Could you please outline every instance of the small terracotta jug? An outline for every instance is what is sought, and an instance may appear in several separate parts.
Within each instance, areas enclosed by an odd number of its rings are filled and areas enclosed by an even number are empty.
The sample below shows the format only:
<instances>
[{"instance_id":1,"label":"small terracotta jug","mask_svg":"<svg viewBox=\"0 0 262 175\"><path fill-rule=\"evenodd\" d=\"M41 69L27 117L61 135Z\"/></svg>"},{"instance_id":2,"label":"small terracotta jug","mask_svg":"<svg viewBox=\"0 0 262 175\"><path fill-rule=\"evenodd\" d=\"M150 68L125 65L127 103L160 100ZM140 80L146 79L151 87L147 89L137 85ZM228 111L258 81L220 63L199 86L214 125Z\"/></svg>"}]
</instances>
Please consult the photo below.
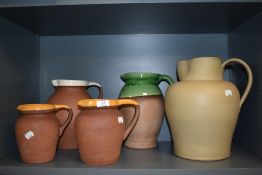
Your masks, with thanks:
<instances>
[{"instance_id":1,"label":"small terracotta jug","mask_svg":"<svg viewBox=\"0 0 262 175\"><path fill-rule=\"evenodd\" d=\"M167 75L155 73L141 72L133 72L131 73L126 73L121 75L121 79L125 82L125 84L120 91L119 98L129 98L135 100L139 103L140 107L140 115L137 123L133 130L132 130L125 143L126 147L138 149L145 149L152 148L157 146L157 138L161 129L163 121L165 115L164 106L164 99L161 91L158 85L163 81L165 81L172 85L173 81L171 77ZM134 109L130 107L122 106L120 111L127 117L127 124L129 123L131 118L134 113Z\"/></svg>"},{"instance_id":2,"label":"small terracotta jug","mask_svg":"<svg viewBox=\"0 0 262 175\"><path fill-rule=\"evenodd\" d=\"M17 109L22 115L17 119L15 129L16 136L18 147L20 154L21 160L26 163L44 163L50 161L54 159L58 141L63 132L70 122L72 118L72 110L68 106L64 105L39 104L38 104L25 104L17 107ZM67 111L66 120L61 124L56 117L56 112L61 110Z\"/></svg>"},{"instance_id":3,"label":"small terracotta jug","mask_svg":"<svg viewBox=\"0 0 262 175\"><path fill-rule=\"evenodd\" d=\"M78 103L82 110L78 115L75 123L77 143L78 143L80 156L83 162L90 165L106 165L115 163L119 158L123 140L126 138L135 125L138 119L139 115L139 106L137 102L133 100L123 99L119 100L97 99L86 99L84 100L80 100ZM135 107L135 113L131 122L129 126L125 127L125 119L122 113L117 108L122 105L129 105Z\"/></svg>"},{"instance_id":4,"label":"small terracotta jug","mask_svg":"<svg viewBox=\"0 0 262 175\"><path fill-rule=\"evenodd\" d=\"M224 159L230 156L231 143L238 116L240 109L250 90L252 82L252 72L248 65L242 60L234 58L226 60L222 65L221 58L211 57L200 57L188 60L179 61L177 66L178 76L181 81L169 86L169 87L166 93L165 104L166 111L174 143L174 151L176 155L187 159L200 160L217 160ZM246 88L241 98L238 90L236 86L230 82L223 80L223 74L225 67L232 63L237 63L243 66L247 73L248 80Z\"/></svg>"},{"instance_id":5,"label":"small terracotta jug","mask_svg":"<svg viewBox=\"0 0 262 175\"><path fill-rule=\"evenodd\" d=\"M48 102L50 104L64 104L69 106L73 111L73 117L71 122L60 139L58 148L61 149L77 149L78 147L76 142L74 125L76 116L79 112L78 105L77 107L77 102L82 99L86 99L93 98L87 93L86 88L93 86L98 88L99 92L98 98L102 98L103 92L101 85L95 82L79 80L53 80L52 83L55 88L55 90L53 94L49 97ZM60 121L63 121L65 116L64 111L60 111L62 112L57 113L57 115Z\"/></svg>"}]
</instances>

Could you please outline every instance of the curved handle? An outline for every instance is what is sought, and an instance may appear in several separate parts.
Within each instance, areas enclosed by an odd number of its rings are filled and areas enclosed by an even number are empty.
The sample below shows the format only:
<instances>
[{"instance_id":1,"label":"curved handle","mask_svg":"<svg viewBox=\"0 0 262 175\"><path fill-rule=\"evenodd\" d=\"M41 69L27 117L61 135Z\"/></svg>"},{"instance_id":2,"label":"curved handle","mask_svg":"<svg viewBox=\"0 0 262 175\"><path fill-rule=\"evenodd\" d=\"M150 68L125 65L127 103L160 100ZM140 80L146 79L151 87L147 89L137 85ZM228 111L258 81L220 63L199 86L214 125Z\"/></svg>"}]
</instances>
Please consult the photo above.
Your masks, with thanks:
<instances>
[{"instance_id":1,"label":"curved handle","mask_svg":"<svg viewBox=\"0 0 262 175\"><path fill-rule=\"evenodd\" d=\"M140 107L138 103L139 102L134 101L136 100L126 99L119 99L118 102L119 107L121 105L131 105L135 107L135 112L133 118L132 116L132 120L128 127L126 129L124 135L123 140L125 140L131 131L134 127L138 120L140 112Z\"/></svg>"},{"instance_id":2,"label":"curved handle","mask_svg":"<svg viewBox=\"0 0 262 175\"><path fill-rule=\"evenodd\" d=\"M251 88L253 80L253 75L251 70L247 63L240 59L236 58L231 58L227 60L222 64L222 71L224 71L225 67L229 64L233 62L239 63L239 64L243 66L247 73L248 78L246 87L242 96L240 100L240 109L248 94Z\"/></svg>"},{"instance_id":3,"label":"curved handle","mask_svg":"<svg viewBox=\"0 0 262 175\"><path fill-rule=\"evenodd\" d=\"M163 74L161 75L160 76L160 81L165 81L170 85L174 83L173 79L168 75Z\"/></svg>"},{"instance_id":4,"label":"curved handle","mask_svg":"<svg viewBox=\"0 0 262 175\"><path fill-rule=\"evenodd\" d=\"M72 119L73 114L72 109L65 105L55 105L55 108L57 112L61 110L65 110L68 111L68 115L66 120L60 127L60 136L62 135L66 127L68 126Z\"/></svg>"},{"instance_id":5,"label":"curved handle","mask_svg":"<svg viewBox=\"0 0 262 175\"><path fill-rule=\"evenodd\" d=\"M98 98L99 99L101 99L103 95L103 89L101 85L95 82L89 81L88 82L87 88L88 87L93 87L91 86L98 88L99 93Z\"/></svg>"}]
</instances>

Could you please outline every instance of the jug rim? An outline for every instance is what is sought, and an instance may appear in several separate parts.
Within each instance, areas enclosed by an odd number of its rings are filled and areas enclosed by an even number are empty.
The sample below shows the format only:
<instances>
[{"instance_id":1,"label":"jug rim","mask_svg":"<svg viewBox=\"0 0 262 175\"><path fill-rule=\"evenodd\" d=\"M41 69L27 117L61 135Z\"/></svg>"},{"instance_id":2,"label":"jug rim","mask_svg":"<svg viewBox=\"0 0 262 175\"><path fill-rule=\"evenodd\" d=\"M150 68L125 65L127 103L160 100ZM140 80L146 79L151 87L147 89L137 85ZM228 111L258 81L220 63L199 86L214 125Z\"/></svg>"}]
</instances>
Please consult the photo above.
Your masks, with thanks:
<instances>
[{"instance_id":1,"label":"jug rim","mask_svg":"<svg viewBox=\"0 0 262 175\"><path fill-rule=\"evenodd\" d=\"M128 100L129 102L129 99L82 99L77 102L78 106L82 107L83 108L108 108L117 107L121 105L122 103L120 101ZM139 105L137 101L132 100L133 105Z\"/></svg>"},{"instance_id":2,"label":"jug rim","mask_svg":"<svg viewBox=\"0 0 262 175\"><path fill-rule=\"evenodd\" d=\"M54 110L56 109L55 105L51 104L21 104L23 105L19 105L17 108L17 110L22 112L29 111L43 111L50 110Z\"/></svg>"},{"instance_id":3,"label":"jug rim","mask_svg":"<svg viewBox=\"0 0 262 175\"><path fill-rule=\"evenodd\" d=\"M188 59L178 60L178 62L189 61L199 60L202 59L200 60L207 59L217 59L221 60L221 58L217 56L204 56L200 57L196 57Z\"/></svg>"},{"instance_id":4,"label":"jug rim","mask_svg":"<svg viewBox=\"0 0 262 175\"><path fill-rule=\"evenodd\" d=\"M61 79L56 79L51 81L53 86L87 86L89 85L89 81L81 80L77 80Z\"/></svg>"},{"instance_id":5,"label":"jug rim","mask_svg":"<svg viewBox=\"0 0 262 175\"><path fill-rule=\"evenodd\" d=\"M151 72L126 72L128 73L121 74L120 78L123 80L135 78L150 78L159 76L162 74Z\"/></svg>"}]
</instances>

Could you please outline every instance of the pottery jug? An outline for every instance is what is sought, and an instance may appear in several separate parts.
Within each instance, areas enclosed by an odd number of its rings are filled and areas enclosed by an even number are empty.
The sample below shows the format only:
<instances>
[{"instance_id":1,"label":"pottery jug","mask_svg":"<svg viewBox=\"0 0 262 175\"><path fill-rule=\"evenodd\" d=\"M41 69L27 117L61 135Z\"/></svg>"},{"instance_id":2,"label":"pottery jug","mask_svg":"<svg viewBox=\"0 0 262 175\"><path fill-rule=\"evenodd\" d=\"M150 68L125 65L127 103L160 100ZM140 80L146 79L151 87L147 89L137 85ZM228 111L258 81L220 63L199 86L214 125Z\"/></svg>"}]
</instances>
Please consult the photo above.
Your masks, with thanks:
<instances>
[{"instance_id":1,"label":"pottery jug","mask_svg":"<svg viewBox=\"0 0 262 175\"><path fill-rule=\"evenodd\" d=\"M78 143L81 160L87 164L92 165L105 165L115 163L119 159L122 143L123 141L128 135L135 125L138 119L139 115L139 106L137 102L133 100L125 99L118 100L98 99L87 99L83 100L79 100L78 104L82 110L78 115L75 123L77 143ZM125 116L117 108L122 105L127 105L131 106L135 108L135 113L129 126L125 126Z\"/></svg>"},{"instance_id":2,"label":"pottery jug","mask_svg":"<svg viewBox=\"0 0 262 175\"><path fill-rule=\"evenodd\" d=\"M17 110L22 114L16 121L15 131L18 147L20 154L21 160L26 163L42 163L50 161L54 159L55 154L59 138L63 133L64 129L68 126L72 118L72 110L68 106L64 105L39 104L38 104L25 104L17 107ZM56 112L60 111L63 110L67 111L66 118L62 124L56 117Z\"/></svg>"},{"instance_id":3,"label":"pottery jug","mask_svg":"<svg viewBox=\"0 0 262 175\"><path fill-rule=\"evenodd\" d=\"M140 115L137 123L125 142L125 146L130 147L128 148L144 149L156 147L157 143L157 138L159 134L163 121L165 113L164 110L164 99L161 91L158 85L163 81L165 81L172 85L173 81L172 78L167 75L163 75L155 73L148 73L134 72L132 73L126 73L121 75L121 79L126 83L123 87L120 92L119 98L128 98L136 100L140 106ZM127 118L127 124L129 123L131 118L134 113L134 109L130 107L122 106L121 111Z\"/></svg>"},{"instance_id":4,"label":"pottery jug","mask_svg":"<svg viewBox=\"0 0 262 175\"><path fill-rule=\"evenodd\" d=\"M50 104L65 104L69 106L73 111L73 116L72 120L69 125L66 129L63 135L60 139L58 148L63 149L77 149L78 147L76 142L74 126L75 120L76 115L79 113L79 108L78 110L77 102L82 99L87 99L92 97L87 93L86 89L89 87L93 86L98 88L99 92L98 98L102 98L103 93L101 85L95 82L79 80L53 80L52 83L55 89L54 93L49 97L48 102ZM64 120L63 117L65 116L63 111L62 111L57 114L59 119L60 120Z\"/></svg>"},{"instance_id":5,"label":"pottery jug","mask_svg":"<svg viewBox=\"0 0 262 175\"><path fill-rule=\"evenodd\" d=\"M240 109L250 90L252 83L252 73L250 67L243 61L239 59L233 58L227 60L222 64L221 59L214 57L200 57L189 60L179 61L177 67L178 77L180 81L170 86L166 92L165 107L173 139L174 152L177 156L188 159L199 160L217 160L224 159L230 156L231 143L238 116ZM241 98L238 90L234 84L223 80L223 74L225 67L232 63L237 63L243 66L247 73L248 79L246 88Z\"/></svg>"}]
</instances>

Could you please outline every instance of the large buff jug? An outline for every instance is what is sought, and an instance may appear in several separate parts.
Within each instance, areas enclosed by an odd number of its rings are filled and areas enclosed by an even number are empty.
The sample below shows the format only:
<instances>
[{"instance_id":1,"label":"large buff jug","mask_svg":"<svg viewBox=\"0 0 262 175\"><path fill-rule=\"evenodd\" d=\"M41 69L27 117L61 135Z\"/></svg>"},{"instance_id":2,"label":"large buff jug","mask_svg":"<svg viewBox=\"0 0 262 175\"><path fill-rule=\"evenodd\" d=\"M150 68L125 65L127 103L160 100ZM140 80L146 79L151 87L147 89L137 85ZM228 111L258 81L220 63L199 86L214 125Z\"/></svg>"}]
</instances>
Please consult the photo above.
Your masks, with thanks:
<instances>
[{"instance_id":1,"label":"large buff jug","mask_svg":"<svg viewBox=\"0 0 262 175\"><path fill-rule=\"evenodd\" d=\"M242 60L235 58L229 59L222 64L220 58L212 57L200 57L189 60L179 61L177 67L178 77L180 81L170 86L166 92L165 107L172 134L174 145L174 151L177 156L188 159L197 160L217 160L224 159L230 156L230 151L232 138L240 109L250 90L252 83L252 73L250 67ZM238 89L232 83L223 80L223 73L226 66L231 63L238 63L243 66L247 73L248 79L246 88L241 98L240 97Z\"/></svg>"}]
</instances>

